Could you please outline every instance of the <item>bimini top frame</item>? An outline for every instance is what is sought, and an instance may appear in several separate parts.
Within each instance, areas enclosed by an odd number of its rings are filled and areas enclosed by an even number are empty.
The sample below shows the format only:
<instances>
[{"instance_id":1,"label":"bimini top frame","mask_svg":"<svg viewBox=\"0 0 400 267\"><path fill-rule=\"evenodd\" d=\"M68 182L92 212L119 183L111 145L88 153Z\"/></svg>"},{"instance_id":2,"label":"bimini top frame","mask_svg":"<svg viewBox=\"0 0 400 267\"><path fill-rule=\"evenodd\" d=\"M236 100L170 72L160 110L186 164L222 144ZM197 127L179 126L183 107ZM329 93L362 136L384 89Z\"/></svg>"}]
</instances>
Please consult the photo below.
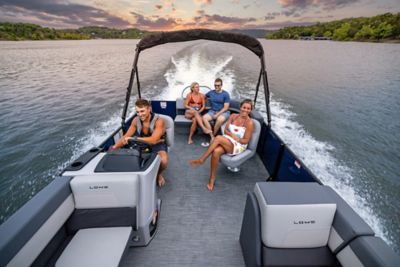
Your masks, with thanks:
<instances>
[{"instance_id":1,"label":"bimini top frame","mask_svg":"<svg viewBox=\"0 0 400 267\"><path fill-rule=\"evenodd\" d=\"M127 110L135 77L136 77L138 94L139 98L141 97L140 84L137 65L140 52L146 49L148 49L162 44L169 43L191 41L200 39L223 42L234 43L238 44L248 49L260 58L261 67L255 93L254 104L256 104L261 78L263 82L268 122L269 127L271 124L271 119L269 103L270 101L270 94L268 84L267 73L265 68L264 51L260 42L255 38L242 34L223 32L214 30L200 29L195 29L193 30L187 30L167 32L161 32L147 35L140 40L136 48L136 52L128 86L126 96L126 100L122 115L122 125L124 129Z\"/></svg>"}]
</instances>

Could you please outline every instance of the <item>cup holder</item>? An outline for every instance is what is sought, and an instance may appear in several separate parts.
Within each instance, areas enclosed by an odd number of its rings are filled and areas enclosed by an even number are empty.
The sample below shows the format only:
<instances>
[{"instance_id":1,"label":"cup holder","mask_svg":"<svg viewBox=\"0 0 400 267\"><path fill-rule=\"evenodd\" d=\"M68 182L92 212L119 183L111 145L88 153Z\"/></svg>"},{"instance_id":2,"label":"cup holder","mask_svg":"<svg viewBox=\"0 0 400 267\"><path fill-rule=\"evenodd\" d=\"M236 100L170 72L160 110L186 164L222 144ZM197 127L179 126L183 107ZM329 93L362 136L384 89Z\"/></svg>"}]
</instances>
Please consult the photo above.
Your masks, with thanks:
<instances>
[{"instance_id":1,"label":"cup holder","mask_svg":"<svg viewBox=\"0 0 400 267\"><path fill-rule=\"evenodd\" d=\"M83 165L83 162L79 161L75 162L74 162L70 165L75 168L80 166Z\"/></svg>"},{"instance_id":2,"label":"cup holder","mask_svg":"<svg viewBox=\"0 0 400 267\"><path fill-rule=\"evenodd\" d=\"M97 148L93 148L89 150L89 152L94 153L99 151L101 149Z\"/></svg>"}]
</instances>

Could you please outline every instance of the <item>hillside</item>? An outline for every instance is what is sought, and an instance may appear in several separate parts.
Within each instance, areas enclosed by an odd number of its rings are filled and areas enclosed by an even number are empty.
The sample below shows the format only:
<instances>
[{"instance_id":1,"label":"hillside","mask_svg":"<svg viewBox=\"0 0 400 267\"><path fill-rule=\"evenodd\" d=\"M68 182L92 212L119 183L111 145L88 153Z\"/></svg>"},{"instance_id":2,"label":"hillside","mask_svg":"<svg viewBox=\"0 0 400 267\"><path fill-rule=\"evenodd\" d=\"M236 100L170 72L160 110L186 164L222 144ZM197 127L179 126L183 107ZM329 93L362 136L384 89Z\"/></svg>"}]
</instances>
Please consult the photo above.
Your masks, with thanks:
<instances>
[{"instance_id":1,"label":"hillside","mask_svg":"<svg viewBox=\"0 0 400 267\"><path fill-rule=\"evenodd\" d=\"M0 24L0 40L74 40L97 39L140 39L146 32L135 29L112 29L104 27L84 27L77 29L56 29L43 27L34 24L20 23L13 23L5 22Z\"/></svg>"},{"instance_id":2,"label":"hillside","mask_svg":"<svg viewBox=\"0 0 400 267\"><path fill-rule=\"evenodd\" d=\"M323 23L319 23L309 26L305 26L287 27L267 35L267 39L299 39L307 37L323 37L334 40L339 41L396 41L400 42L400 13L395 14L387 13L386 14L370 17L351 18Z\"/></svg>"}]
</instances>

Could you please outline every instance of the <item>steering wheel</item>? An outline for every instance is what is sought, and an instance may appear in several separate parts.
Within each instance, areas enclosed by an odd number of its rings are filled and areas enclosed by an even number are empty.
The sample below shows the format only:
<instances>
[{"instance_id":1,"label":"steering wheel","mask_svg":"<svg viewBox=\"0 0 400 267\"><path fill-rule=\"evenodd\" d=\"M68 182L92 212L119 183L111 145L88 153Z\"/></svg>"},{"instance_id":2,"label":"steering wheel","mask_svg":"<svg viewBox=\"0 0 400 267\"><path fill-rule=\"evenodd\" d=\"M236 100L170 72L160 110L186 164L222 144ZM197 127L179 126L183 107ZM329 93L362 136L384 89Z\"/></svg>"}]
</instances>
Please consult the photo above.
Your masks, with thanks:
<instances>
[{"instance_id":1,"label":"steering wheel","mask_svg":"<svg viewBox=\"0 0 400 267\"><path fill-rule=\"evenodd\" d=\"M181 98L185 98L186 96L190 91L190 86L191 85L187 86L182 90L181 94ZM200 86L200 92L204 93L204 94L208 92L209 91L211 91L211 88L207 86L201 85Z\"/></svg>"},{"instance_id":2,"label":"steering wheel","mask_svg":"<svg viewBox=\"0 0 400 267\"><path fill-rule=\"evenodd\" d=\"M127 148L130 149L134 149L138 150L142 152L149 153L151 152L151 145L148 143L142 140L138 140L136 136L134 137L130 137L128 140Z\"/></svg>"}]
</instances>

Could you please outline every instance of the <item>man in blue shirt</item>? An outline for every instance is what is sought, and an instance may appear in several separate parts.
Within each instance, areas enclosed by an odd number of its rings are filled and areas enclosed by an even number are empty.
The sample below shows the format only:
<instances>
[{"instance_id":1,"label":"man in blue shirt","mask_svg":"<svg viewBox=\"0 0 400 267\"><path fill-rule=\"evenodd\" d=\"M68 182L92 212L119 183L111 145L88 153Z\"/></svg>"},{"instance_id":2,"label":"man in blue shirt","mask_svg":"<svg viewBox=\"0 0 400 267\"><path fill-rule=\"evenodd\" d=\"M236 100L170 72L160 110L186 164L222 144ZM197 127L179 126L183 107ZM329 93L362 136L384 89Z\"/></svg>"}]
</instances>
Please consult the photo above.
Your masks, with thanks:
<instances>
[{"instance_id":1,"label":"man in blue shirt","mask_svg":"<svg viewBox=\"0 0 400 267\"><path fill-rule=\"evenodd\" d=\"M209 98L211 105L210 109L203 117L204 126L209 130L208 135L209 133L212 138L217 134L221 127L224 122L229 118L230 114L229 110L230 96L227 91L222 90L222 81L219 77L214 81L215 90L209 91L206 95L207 98ZM213 131L210 122L210 121L215 120L214 129ZM207 146L208 144L204 142L203 146Z\"/></svg>"}]
</instances>

